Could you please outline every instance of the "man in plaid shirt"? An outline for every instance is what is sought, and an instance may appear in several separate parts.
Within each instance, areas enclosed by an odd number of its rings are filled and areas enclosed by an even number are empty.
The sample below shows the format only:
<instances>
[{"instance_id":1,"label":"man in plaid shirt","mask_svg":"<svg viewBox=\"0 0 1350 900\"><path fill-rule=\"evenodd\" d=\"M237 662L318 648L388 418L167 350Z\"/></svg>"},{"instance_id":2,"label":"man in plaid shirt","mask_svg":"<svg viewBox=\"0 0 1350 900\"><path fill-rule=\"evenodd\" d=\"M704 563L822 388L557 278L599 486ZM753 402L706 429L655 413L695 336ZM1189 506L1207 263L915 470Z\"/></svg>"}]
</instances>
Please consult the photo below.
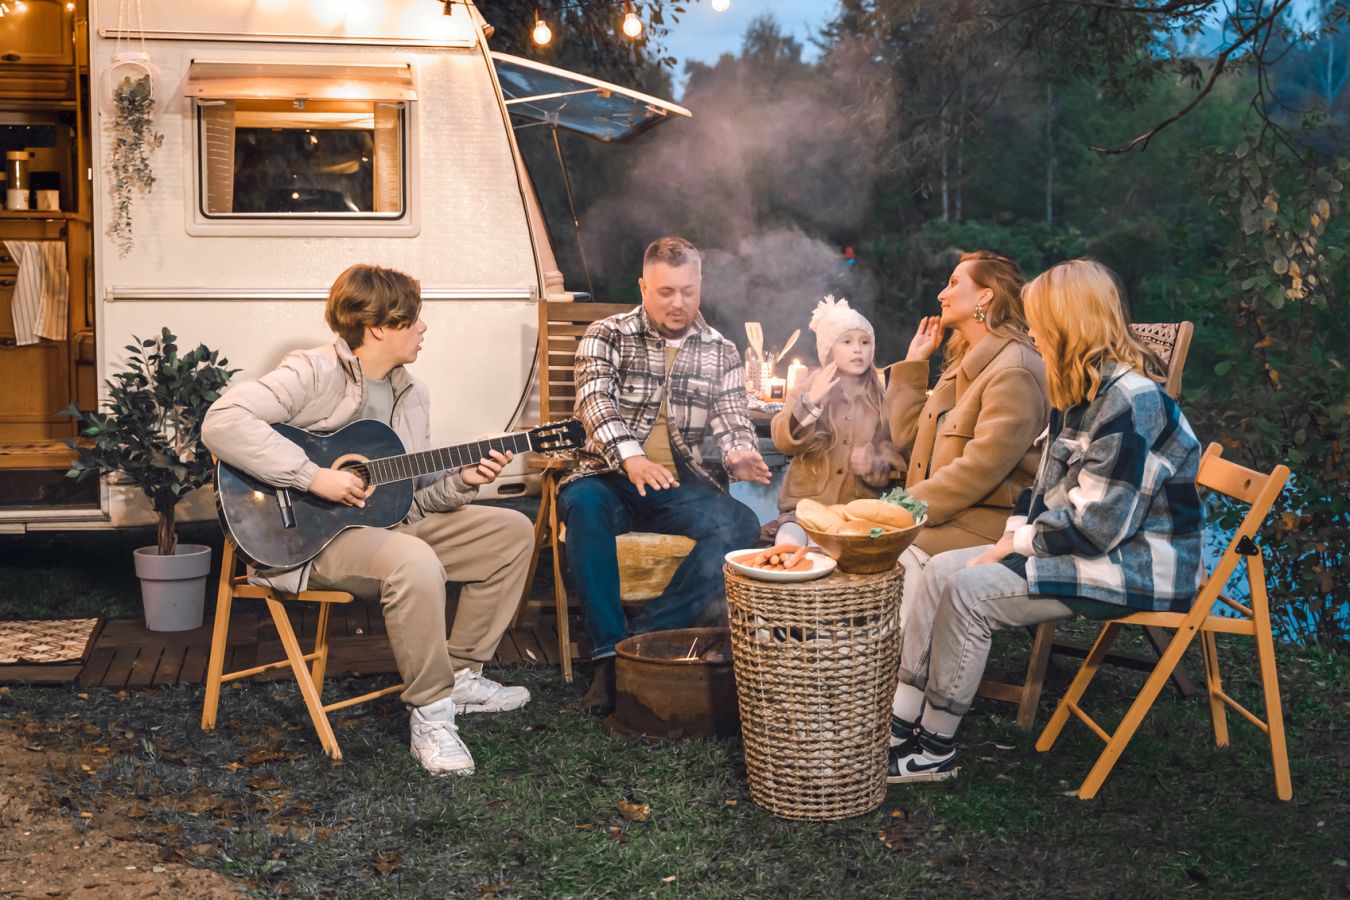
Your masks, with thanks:
<instances>
[{"instance_id":1,"label":"man in plaid shirt","mask_svg":"<svg viewBox=\"0 0 1350 900\"><path fill-rule=\"evenodd\" d=\"M689 626L720 613L725 591L720 568L726 552L756 544L760 524L750 509L726 494L726 477L768 484L771 477L747 414L741 359L736 348L700 316L701 258L697 250L683 238L667 237L653 242L644 254L641 307L591 324L579 344L575 362L576 412L589 435L579 469L565 480L559 504L567 529L568 555L585 616L596 672L581 707L605 715L614 707L614 645L629 634ZM647 602L630 627L620 602L616 536L633 530L689 536L697 543L660 596ZM705 461L699 447L710 434L721 451L720 467Z\"/></svg>"}]
</instances>

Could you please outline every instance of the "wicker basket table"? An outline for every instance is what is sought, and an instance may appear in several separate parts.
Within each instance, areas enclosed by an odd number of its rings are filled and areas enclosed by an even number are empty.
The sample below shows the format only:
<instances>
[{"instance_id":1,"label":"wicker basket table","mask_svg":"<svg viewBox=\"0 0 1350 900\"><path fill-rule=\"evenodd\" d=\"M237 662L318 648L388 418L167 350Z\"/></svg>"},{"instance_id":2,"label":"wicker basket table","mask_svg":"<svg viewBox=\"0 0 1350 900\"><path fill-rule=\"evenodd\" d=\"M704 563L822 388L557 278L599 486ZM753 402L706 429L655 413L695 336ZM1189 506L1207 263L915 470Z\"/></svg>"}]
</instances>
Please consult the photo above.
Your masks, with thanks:
<instances>
[{"instance_id":1,"label":"wicker basket table","mask_svg":"<svg viewBox=\"0 0 1350 900\"><path fill-rule=\"evenodd\" d=\"M755 802L776 815L789 819L836 820L867 813L880 805L884 797L890 710L897 677L900 648L899 605L903 571L899 566L883 574L855 575L836 572L825 578L801 583L773 583L749 579L727 566L725 570L733 658L750 794Z\"/></svg>"}]
</instances>

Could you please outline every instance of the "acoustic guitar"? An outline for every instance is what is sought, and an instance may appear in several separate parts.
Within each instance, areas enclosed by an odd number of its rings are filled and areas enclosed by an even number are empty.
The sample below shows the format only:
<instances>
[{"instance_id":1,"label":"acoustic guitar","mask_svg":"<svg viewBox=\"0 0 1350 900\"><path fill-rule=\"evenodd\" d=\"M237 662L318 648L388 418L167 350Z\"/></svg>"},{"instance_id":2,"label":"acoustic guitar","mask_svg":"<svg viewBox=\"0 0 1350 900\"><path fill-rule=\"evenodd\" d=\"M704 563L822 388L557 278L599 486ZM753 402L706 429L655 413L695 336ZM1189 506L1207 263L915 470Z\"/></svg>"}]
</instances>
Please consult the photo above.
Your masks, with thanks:
<instances>
[{"instance_id":1,"label":"acoustic guitar","mask_svg":"<svg viewBox=\"0 0 1350 900\"><path fill-rule=\"evenodd\" d=\"M279 423L271 428L300 447L317 466L349 471L359 476L367 488L364 508L326 500L307 491L277 488L223 462L218 462L215 485L220 522L243 556L254 565L267 568L293 568L313 558L344 529L358 526L389 527L406 519L413 501L415 478L479 463L492 450L515 453L563 451L578 448L585 442L583 425L575 419L541 425L528 431L427 451L406 454L402 441L389 426L375 420L359 420L331 434L319 434Z\"/></svg>"}]
</instances>

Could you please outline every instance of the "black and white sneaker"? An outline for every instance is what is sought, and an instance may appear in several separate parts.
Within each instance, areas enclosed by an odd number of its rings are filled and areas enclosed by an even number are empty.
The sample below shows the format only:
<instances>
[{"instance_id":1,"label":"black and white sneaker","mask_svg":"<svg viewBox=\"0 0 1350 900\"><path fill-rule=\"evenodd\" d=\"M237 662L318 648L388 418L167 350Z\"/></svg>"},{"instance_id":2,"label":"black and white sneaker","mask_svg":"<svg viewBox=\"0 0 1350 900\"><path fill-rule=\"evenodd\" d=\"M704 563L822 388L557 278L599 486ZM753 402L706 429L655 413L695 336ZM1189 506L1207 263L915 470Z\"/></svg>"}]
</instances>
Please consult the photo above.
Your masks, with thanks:
<instances>
[{"instance_id":1,"label":"black and white sneaker","mask_svg":"<svg viewBox=\"0 0 1350 900\"><path fill-rule=\"evenodd\" d=\"M893 713L891 713L891 734L888 745L892 748L899 746L912 739L919 729L917 722L909 722Z\"/></svg>"},{"instance_id":2,"label":"black and white sneaker","mask_svg":"<svg viewBox=\"0 0 1350 900\"><path fill-rule=\"evenodd\" d=\"M889 750L887 780L889 784L938 781L954 778L959 772L954 741L942 739L920 730L909 740Z\"/></svg>"}]
</instances>

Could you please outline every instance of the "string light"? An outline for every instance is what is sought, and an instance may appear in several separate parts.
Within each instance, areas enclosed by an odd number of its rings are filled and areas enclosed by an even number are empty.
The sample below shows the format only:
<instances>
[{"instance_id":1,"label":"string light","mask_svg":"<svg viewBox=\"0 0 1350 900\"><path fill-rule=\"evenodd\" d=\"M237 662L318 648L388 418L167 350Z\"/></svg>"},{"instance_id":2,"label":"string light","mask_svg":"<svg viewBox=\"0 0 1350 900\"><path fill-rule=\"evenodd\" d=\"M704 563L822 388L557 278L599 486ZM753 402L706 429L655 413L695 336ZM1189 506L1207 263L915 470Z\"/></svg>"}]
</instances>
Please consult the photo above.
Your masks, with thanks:
<instances>
[{"instance_id":1,"label":"string light","mask_svg":"<svg viewBox=\"0 0 1350 900\"><path fill-rule=\"evenodd\" d=\"M622 29L625 35L631 39L636 40L642 36L644 26L642 21L629 5L622 24Z\"/></svg>"},{"instance_id":2,"label":"string light","mask_svg":"<svg viewBox=\"0 0 1350 900\"><path fill-rule=\"evenodd\" d=\"M532 34L532 39L537 46L543 47L547 46L551 43L553 36L552 30L546 22L538 17L536 12L536 19Z\"/></svg>"},{"instance_id":3,"label":"string light","mask_svg":"<svg viewBox=\"0 0 1350 900\"><path fill-rule=\"evenodd\" d=\"M711 8L716 12L721 13L727 11L731 4L731 0L711 0Z\"/></svg>"}]
</instances>

